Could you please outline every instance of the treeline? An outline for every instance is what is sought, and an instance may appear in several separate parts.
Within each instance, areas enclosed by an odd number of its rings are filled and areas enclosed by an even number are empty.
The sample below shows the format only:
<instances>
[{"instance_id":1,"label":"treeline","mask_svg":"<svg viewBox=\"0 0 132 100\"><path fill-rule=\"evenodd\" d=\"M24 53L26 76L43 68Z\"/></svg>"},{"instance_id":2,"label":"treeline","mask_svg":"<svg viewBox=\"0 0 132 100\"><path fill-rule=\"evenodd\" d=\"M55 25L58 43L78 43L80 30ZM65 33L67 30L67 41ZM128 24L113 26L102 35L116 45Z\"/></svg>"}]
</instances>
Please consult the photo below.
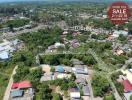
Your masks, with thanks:
<instances>
[{"instance_id":1,"label":"treeline","mask_svg":"<svg viewBox=\"0 0 132 100\"><path fill-rule=\"evenodd\" d=\"M86 46L89 48L91 48L97 52L97 53L101 53L107 50L112 50L112 42L89 42Z\"/></svg>"},{"instance_id":2,"label":"treeline","mask_svg":"<svg viewBox=\"0 0 132 100\"><path fill-rule=\"evenodd\" d=\"M101 19L103 20L99 19L86 19L85 22L86 26L89 22L90 24L91 25L98 28L113 29L111 28L115 27L115 25L111 23L109 19Z\"/></svg>"},{"instance_id":3,"label":"treeline","mask_svg":"<svg viewBox=\"0 0 132 100\"><path fill-rule=\"evenodd\" d=\"M9 27L13 26L12 27L14 28L21 27L28 24L30 21L31 20L25 19L17 19L15 20L11 20L7 21L6 25Z\"/></svg>"},{"instance_id":4,"label":"treeline","mask_svg":"<svg viewBox=\"0 0 132 100\"><path fill-rule=\"evenodd\" d=\"M72 62L70 61L73 59L79 59L79 60L84 62L84 64L89 65L93 65L97 63L93 56L90 54L75 54L77 55L73 54L75 55L71 54L57 54L59 55L55 54L57 55L48 55L40 56L39 59L41 64L43 64L56 65L63 64L69 66L73 66Z\"/></svg>"}]
</instances>

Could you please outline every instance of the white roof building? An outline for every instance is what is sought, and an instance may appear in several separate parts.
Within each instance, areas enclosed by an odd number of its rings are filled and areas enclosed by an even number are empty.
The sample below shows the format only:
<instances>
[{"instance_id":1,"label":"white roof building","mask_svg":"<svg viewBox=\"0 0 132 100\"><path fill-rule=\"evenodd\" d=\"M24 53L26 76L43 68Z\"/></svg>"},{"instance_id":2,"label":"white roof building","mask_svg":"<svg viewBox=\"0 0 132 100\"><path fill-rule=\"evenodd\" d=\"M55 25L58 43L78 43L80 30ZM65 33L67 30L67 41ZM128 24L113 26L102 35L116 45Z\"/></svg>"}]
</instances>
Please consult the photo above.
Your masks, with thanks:
<instances>
[{"instance_id":1,"label":"white roof building","mask_svg":"<svg viewBox=\"0 0 132 100\"><path fill-rule=\"evenodd\" d=\"M117 38L117 36L118 38L121 33L123 35L126 36L128 35L128 32L123 30L118 30L120 31L116 30L114 31L112 36Z\"/></svg>"},{"instance_id":2,"label":"white roof building","mask_svg":"<svg viewBox=\"0 0 132 100\"><path fill-rule=\"evenodd\" d=\"M126 77L132 85L132 69L127 69L129 70L124 70L126 71L122 70L122 73L126 75Z\"/></svg>"},{"instance_id":3,"label":"white roof building","mask_svg":"<svg viewBox=\"0 0 132 100\"><path fill-rule=\"evenodd\" d=\"M5 52L0 52L0 59L5 60L10 58L9 53L10 52L3 51Z\"/></svg>"},{"instance_id":4,"label":"white roof building","mask_svg":"<svg viewBox=\"0 0 132 100\"><path fill-rule=\"evenodd\" d=\"M81 97L80 92L78 88L71 88L70 91L70 98L79 99Z\"/></svg>"}]
</instances>

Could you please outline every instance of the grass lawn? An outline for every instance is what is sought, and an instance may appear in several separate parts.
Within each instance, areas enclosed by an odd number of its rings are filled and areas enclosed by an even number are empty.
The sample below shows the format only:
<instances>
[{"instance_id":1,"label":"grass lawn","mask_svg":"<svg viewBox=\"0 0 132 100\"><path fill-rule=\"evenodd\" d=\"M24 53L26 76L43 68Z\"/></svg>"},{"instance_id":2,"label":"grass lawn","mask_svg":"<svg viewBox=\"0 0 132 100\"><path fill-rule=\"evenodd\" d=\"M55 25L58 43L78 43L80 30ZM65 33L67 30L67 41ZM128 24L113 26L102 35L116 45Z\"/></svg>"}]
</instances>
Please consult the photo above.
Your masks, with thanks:
<instances>
[{"instance_id":1,"label":"grass lawn","mask_svg":"<svg viewBox=\"0 0 132 100\"><path fill-rule=\"evenodd\" d=\"M4 99L3 98L4 93L8 84L9 78L10 77L4 76L1 75L0 78L0 100Z\"/></svg>"},{"instance_id":2,"label":"grass lawn","mask_svg":"<svg viewBox=\"0 0 132 100\"><path fill-rule=\"evenodd\" d=\"M0 100L3 100L3 98L6 88L8 84L9 78L10 80L10 75L11 75L14 67L10 67L6 68L2 70L0 70Z\"/></svg>"}]
</instances>

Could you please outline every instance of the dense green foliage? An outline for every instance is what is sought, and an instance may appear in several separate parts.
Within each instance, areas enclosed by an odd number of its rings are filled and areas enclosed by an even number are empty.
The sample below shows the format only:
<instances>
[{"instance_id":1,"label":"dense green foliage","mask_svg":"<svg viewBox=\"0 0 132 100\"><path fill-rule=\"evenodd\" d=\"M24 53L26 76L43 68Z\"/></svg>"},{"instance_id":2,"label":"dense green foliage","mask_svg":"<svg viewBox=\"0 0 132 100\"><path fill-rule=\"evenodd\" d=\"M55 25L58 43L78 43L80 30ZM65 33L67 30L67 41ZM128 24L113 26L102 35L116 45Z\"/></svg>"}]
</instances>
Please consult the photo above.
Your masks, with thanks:
<instances>
[{"instance_id":1,"label":"dense green foliage","mask_svg":"<svg viewBox=\"0 0 132 100\"><path fill-rule=\"evenodd\" d=\"M98 75L95 75L92 80L92 84L94 95L95 96L99 96L103 97L105 94L109 93L111 89L110 86L110 85L107 79L102 76Z\"/></svg>"},{"instance_id":2,"label":"dense green foliage","mask_svg":"<svg viewBox=\"0 0 132 100\"><path fill-rule=\"evenodd\" d=\"M120 34L118 38L122 43L127 43L127 37L122 34Z\"/></svg>"},{"instance_id":3,"label":"dense green foliage","mask_svg":"<svg viewBox=\"0 0 132 100\"><path fill-rule=\"evenodd\" d=\"M103 40L107 38L109 36L106 34L101 34L95 35L97 34L92 34L91 37L92 38L100 40Z\"/></svg>"},{"instance_id":4,"label":"dense green foliage","mask_svg":"<svg viewBox=\"0 0 132 100\"><path fill-rule=\"evenodd\" d=\"M59 55L55 54L57 55L45 55L40 57L41 64L45 64L43 63L51 65L56 65L63 64L69 66L73 66L72 62L71 61L72 58L75 58L80 60L84 62L84 64L89 65L93 65L97 63L93 56L89 54L79 54L75 55L69 54L57 54Z\"/></svg>"},{"instance_id":5,"label":"dense green foliage","mask_svg":"<svg viewBox=\"0 0 132 100\"><path fill-rule=\"evenodd\" d=\"M119 79L119 75L122 75L122 72L119 72L115 73L111 75L111 78L115 85L118 92L121 96L123 96L124 90L124 88L122 84L118 82L117 81L118 77Z\"/></svg>"},{"instance_id":6,"label":"dense green foliage","mask_svg":"<svg viewBox=\"0 0 132 100\"><path fill-rule=\"evenodd\" d=\"M91 48L98 53L101 53L107 50L111 50L112 48L112 42L89 42L87 45L87 47Z\"/></svg>"},{"instance_id":7,"label":"dense green foliage","mask_svg":"<svg viewBox=\"0 0 132 100\"><path fill-rule=\"evenodd\" d=\"M112 29L114 26L115 25L111 23L109 19L101 19L103 20L99 19L86 19L85 22L86 23L88 24L89 22L90 24L91 25L98 28L101 27L99 28Z\"/></svg>"},{"instance_id":8,"label":"dense green foliage","mask_svg":"<svg viewBox=\"0 0 132 100\"><path fill-rule=\"evenodd\" d=\"M51 100L52 98L52 93L51 95L52 91L49 87L48 84L42 83L38 85L37 88L38 89L37 93L36 100Z\"/></svg>"},{"instance_id":9,"label":"dense green foliage","mask_svg":"<svg viewBox=\"0 0 132 100\"><path fill-rule=\"evenodd\" d=\"M56 27L55 27L51 29L40 30L37 32L33 32L35 33L29 34L27 33L23 34L19 37L20 39L21 40L25 42L27 47L29 48L27 49L34 51L32 50L37 51L39 51L37 52L45 50L48 46L52 45L56 42L60 42L61 40L60 33L61 35L62 31L60 28Z\"/></svg>"},{"instance_id":10,"label":"dense green foliage","mask_svg":"<svg viewBox=\"0 0 132 100\"><path fill-rule=\"evenodd\" d=\"M115 100L115 98L113 94L109 94L111 95L106 95L103 100Z\"/></svg>"},{"instance_id":11,"label":"dense green foliage","mask_svg":"<svg viewBox=\"0 0 132 100\"><path fill-rule=\"evenodd\" d=\"M132 94L130 97L130 100L132 100Z\"/></svg>"},{"instance_id":12,"label":"dense green foliage","mask_svg":"<svg viewBox=\"0 0 132 100\"><path fill-rule=\"evenodd\" d=\"M12 60L12 63L17 64L21 63L19 64L27 66L31 66L35 65L35 58L32 52L28 51L21 51L14 53Z\"/></svg>"},{"instance_id":13,"label":"dense green foliage","mask_svg":"<svg viewBox=\"0 0 132 100\"><path fill-rule=\"evenodd\" d=\"M61 96L59 95L61 94L53 93L53 100L63 100Z\"/></svg>"},{"instance_id":14,"label":"dense green foliage","mask_svg":"<svg viewBox=\"0 0 132 100\"><path fill-rule=\"evenodd\" d=\"M30 20L20 19L16 20L10 20L5 24L10 27L11 26L15 28L20 27L21 27L28 24Z\"/></svg>"},{"instance_id":15,"label":"dense green foliage","mask_svg":"<svg viewBox=\"0 0 132 100\"><path fill-rule=\"evenodd\" d=\"M42 69L39 68L37 69L30 70L29 67L23 66L19 66L17 70L16 69L16 74L14 76L14 80L15 82L19 82L25 80L31 80L29 81L34 82L35 81L36 83L36 80L39 81L42 75L43 74Z\"/></svg>"}]
</instances>

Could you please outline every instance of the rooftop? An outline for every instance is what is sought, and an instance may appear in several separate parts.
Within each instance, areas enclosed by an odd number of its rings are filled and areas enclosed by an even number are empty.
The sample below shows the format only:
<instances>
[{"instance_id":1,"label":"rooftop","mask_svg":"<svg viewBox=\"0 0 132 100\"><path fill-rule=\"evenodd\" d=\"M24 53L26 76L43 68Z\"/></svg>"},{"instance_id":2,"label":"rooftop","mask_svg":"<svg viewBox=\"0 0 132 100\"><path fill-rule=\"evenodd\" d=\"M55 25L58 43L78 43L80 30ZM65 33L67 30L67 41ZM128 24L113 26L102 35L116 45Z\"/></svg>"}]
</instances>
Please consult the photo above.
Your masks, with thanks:
<instances>
[{"instance_id":1,"label":"rooftop","mask_svg":"<svg viewBox=\"0 0 132 100\"><path fill-rule=\"evenodd\" d=\"M12 98L17 97L22 97L23 95L23 90L15 90L11 91L11 96Z\"/></svg>"},{"instance_id":2,"label":"rooftop","mask_svg":"<svg viewBox=\"0 0 132 100\"><path fill-rule=\"evenodd\" d=\"M128 80L124 80L123 83L124 88L124 92L128 92L132 91L132 85Z\"/></svg>"},{"instance_id":3,"label":"rooftop","mask_svg":"<svg viewBox=\"0 0 132 100\"><path fill-rule=\"evenodd\" d=\"M27 81L23 81L18 83L14 83L13 82L12 89L18 89L16 88L20 89L24 88L28 88L32 87L31 82Z\"/></svg>"}]
</instances>

